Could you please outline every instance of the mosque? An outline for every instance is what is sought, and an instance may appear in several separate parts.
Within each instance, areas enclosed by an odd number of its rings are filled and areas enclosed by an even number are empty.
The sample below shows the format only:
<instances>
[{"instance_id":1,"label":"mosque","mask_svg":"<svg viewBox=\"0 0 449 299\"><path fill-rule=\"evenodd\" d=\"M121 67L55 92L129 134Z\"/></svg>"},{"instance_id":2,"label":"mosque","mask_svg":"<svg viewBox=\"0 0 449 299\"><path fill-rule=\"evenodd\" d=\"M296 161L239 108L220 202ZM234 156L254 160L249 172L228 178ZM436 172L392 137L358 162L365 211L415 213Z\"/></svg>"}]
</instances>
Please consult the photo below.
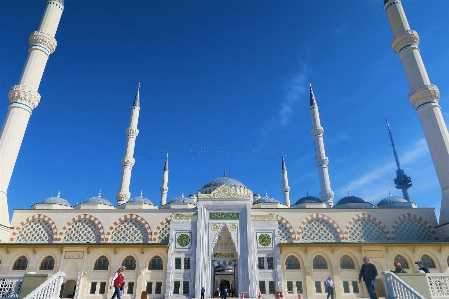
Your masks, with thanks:
<instances>
[{"instance_id":1,"label":"mosque","mask_svg":"<svg viewBox=\"0 0 449 299\"><path fill-rule=\"evenodd\" d=\"M357 281L363 256L368 256L379 271L391 269L394 261L399 261L407 271L415 272L415 260L422 260L431 272L447 272L449 261L449 158L448 132L440 111L438 88L430 83L418 49L419 35L409 27L401 2L397 0L384 0L384 7L394 35L393 46L403 63L411 89L409 99L420 118L442 190L441 215L438 222L433 208L420 208L410 200L407 190L412 184L397 160L396 187L403 190L403 198L391 195L374 205L352 194L336 201L331 186L317 101L310 85L310 110L317 168L321 191L318 197L308 195L296 201L290 201L287 167L285 159L281 158L280 174L283 182L283 202L271 197L255 194L241 182L224 175L198 187L197 193L168 200L168 154L163 168L160 204L141 196L130 198L129 190L140 109L140 85L132 103L125 155L122 161L122 174L115 204L99 195L74 206L59 195L42 200L38 199L31 209L14 210L11 223L8 213L7 189L31 112L39 104L40 96L37 92L46 62L56 46L55 34L64 8L64 0L49 0L39 29L31 34L29 55L19 83L11 88L9 95L10 106L1 132L0 237L0 275L23 275L28 272L51 274L61 271L66 274L61 294L63 298L90 299L111 298L109 282L119 266L126 265L124 298L199 298L201 286L206 289L206 297L212 297L221 280L228 283L232 296L256 297L260 291L265 298L275 298L277 292L282 291L287 298L297 298L297 290L307 298L326 298L324 281L330 274L334 279L337 298L368 298L365 286ZM385 292L381 273L375 283L380 293Z\"/></svg>"}]
</instances>

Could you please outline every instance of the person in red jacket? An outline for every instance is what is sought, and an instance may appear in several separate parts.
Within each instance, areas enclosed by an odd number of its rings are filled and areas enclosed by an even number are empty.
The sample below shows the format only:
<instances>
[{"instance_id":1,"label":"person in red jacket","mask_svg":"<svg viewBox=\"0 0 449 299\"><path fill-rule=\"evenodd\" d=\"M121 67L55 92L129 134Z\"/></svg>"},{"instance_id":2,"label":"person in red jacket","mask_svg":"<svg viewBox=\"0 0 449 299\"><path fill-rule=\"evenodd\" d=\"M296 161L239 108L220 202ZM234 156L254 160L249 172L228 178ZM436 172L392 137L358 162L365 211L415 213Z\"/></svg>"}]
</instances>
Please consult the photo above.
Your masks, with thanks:
<instances>
[{"instance_id":1,"label":"person in red jacket","mask_svg":"<svg viewBox=\"0 0 449 299\"><path fill-rule=\"evenodd\" d=\"M114 293L111 299L113 299L116 297L119 299L121 299L121 289L122 285L124 282L124 277L123 272L124 272L126 268L125 266L121 266L115 274L111 281L110 285L110 289L112 289L113 286L114 288Z\"/></svg>"}]
</instances>

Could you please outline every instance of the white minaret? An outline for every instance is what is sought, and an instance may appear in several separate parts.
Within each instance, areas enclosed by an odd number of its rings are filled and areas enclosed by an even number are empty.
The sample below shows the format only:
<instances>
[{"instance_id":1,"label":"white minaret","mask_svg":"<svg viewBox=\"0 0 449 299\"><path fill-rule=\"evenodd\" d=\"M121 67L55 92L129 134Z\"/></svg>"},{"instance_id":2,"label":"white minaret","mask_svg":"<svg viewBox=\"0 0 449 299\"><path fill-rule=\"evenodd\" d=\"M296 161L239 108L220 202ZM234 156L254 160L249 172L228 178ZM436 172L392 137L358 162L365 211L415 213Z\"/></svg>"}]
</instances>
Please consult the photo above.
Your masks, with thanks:
<instances>
[{"instance_id":1,"label":"white minaret","mask_svg":"<svg viewBox=\"0 0 449 299\"><path fill-rule=\"evenodd\" d=\"M289 194L290 188L288 185L288 178L286 166L284 156L284 154L282 154L282 181L283 185L282 189L284 198L284 202L289 208L290 206L290 199Z\"/></svg>"},{"instance_id":2,"label":"white minaret","mask_svg":"<svg viewBox=\"0 0 449 299\"><path fill-rule=\"evenodd\" d=\"M439 181L442 192L442 199L439 225L449 223L449 134L438 103L440 96L437 86L430 83L425 67L421 58L420 51L418 47L419 41L419 37L416 31L411 30L400 0L384 0L384 9L387 14L394 37L392 41L392 46L395 52L399 55L405 70L409 85L411 90L408 95L409 102L416 110L419 117Z\"/></svg>"},{"instance_id":3,"label":"white minaret","mask_svg":"<svg viewBox=\"0 0 449 299\"><path fill-rule=\"evenodd\" d=\"M328 171L328 166L329 160L325 153L323 136L324 130L320 124L320 120L318 108L313 92L311 83L310 86L310 109L312 124L312 128L311 133L314 139L315 149L316 155L315 164L317 164L320 183L320 188L321 190L319 195L322 200L326 203L328 207L332 207L333 205L334 192L331 189L329 176Z\"/></svg>"},{"instance_id":4,"label":"white minaret","mask_svg":"<svg viewBox=\"0 0 449 299\"><path fill-rule=\"evenodd\" d=\"M10 104L6 118L2 128L0 142L0 224L9 226L9 218L7 200L7 191L16 161L32 110L39 104L40 98L38 90L48 58L55 50L57 43L54 37L64 8L64 0L49 0L38 30L33 32L29 39L30 48L28 52L28 57L20 78L18 85L12 86L8 94Z\"/></svg>"},{"instance_id":5,"label":"white minaret","mask_svg":"<svg viewBox=\"0 0 449 299\"><path fill-rule=\"evenodd\" d=\"M139 132L137 128L140 109L140 84L139 82L135 98L132 107L131 115L130 120L130 127L126 130L127 138L127 144L124 157L121 162L122 164L122 175L121 179L120 188L116 194L117 204L120 205L127 202L130 198L130 194L129 189L130 185L131 175L132 168L135 163L135 159L133 158L135 146L136 138Z\"/></svg>"},{"instance_id":6,"label":"white minaret","mask_svg":"<svg viewBox=\"0 0 449 299\"><path fill-rule=\"evenodd\" d=\"M162 181L162 185L160 189L161 193L161 207L166 204L168 189L168 171L169 173L168 166L168 152L166 155L166 159L163 172Z\"/></svg>"}]
</instances>

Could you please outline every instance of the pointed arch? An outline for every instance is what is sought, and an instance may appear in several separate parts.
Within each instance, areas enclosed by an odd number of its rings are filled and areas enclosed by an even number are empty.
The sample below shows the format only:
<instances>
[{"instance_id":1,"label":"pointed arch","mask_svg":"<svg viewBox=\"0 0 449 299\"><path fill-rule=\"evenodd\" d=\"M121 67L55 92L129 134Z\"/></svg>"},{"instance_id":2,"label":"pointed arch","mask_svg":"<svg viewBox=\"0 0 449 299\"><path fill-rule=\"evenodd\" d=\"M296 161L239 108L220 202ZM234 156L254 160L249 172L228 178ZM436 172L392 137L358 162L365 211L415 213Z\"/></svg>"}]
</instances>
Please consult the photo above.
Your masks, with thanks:
<instances>
[{"instance_id":1,"label":"pointed arch","mask_svg":"<svg viewBox=\"0 0 449 299\"><path fill-rule=\"evenodd\" d=\"M343 235L342 231L338 225L334 220L327 216L323 214L317 213L313 214L311 214L303 220L302 219L301 223L298 228L296 235L296 240L299 241L303 241L303 239L302 235L307 224L311 222L316 220L321 221L325 223L328 223L334 230L335 228L335 232L338 236L338 240L335 241L337 242L341 242L339 241L343 240Z\"/></svg>"},{"instance_id":2,"label":"pointed arch","mask_svg":"<svg viewBox=\"0 0 449 299\"><path fill-rule=\"evenodd\" d=\"M363 212L355 215L348 222L345 227L344 234L343 232L344 237L345 238L341 240L347 241L351 241L350 235L350 231L351 229L355 224L357 222L364 221L362 220L369 221L375 225L374 229L378 229L382 231L382 235L381 236L379 231L377 238L378 237L384 239L382 240L376 240L379 241L385 241L390 240L389 233L389 231L386 231L386 225L381 222L378 218L371 215ZM371 240L366 240L369 241Z\"/></svg>"},{"instance_id":3,"label":"pointed arch","mask_svg":"<svg viewBox=\"0 0 449 299\"><path fill-rule=\"evenodd\" d=\"M22 230L24 226L31 222L36 220L36 221L40 220L46 222L49 226L51 228L52 234L52 242L57 241L57 229L55 224L51 218L43 214L37 214L29 217L28 217L17 226L11 234L10 241L10 242L14 242L16 241L19 234Z\"/></svg>"},{"instance_id":4,"label":"pointed arch","mask_svg":"<svg viewBox=\"0 0 449 299\"><path fill-rule=\"evenodd\" d=\"M109 242L111 238L111 236L113 232L121 223L125 221L134 220L142 224L146 231L148 235L148 241L152 241L153 234L150 226L147 221L140 216L135 214L128 214L120 217L120 218L113 222L113 224L109 227L109 231L106 233L105 242Z\"/></svg>"},{"instance_id":5,"label":"pointed arch","mask_svg":"<svg viewBox=\"0 0 449 299\"><path fill-rule=\"evenodd\" d=\"M170 222L172 219L173 215L170 215L165 218L164 217L164 221L162 221L161 220L160 225L156 226L156 229L152 236L153 236L152 240L154 241L152 242L157 242L158 237L161 233L164 228L168 226L169 227Z\"/></svg>"},{"instance_id":6,"label":"pointed arch","mask_svg":"<svg viewBox=\"0 0 449 299\"><path fill-rule=\"evenodd\" d=\"M296 238L295 234L294 229L290 223L284 218L281 216L277 215L278 225L278 229L280 224L281 224L287 229L289 234L290 234L292 241L295 241L296 239Z\"/></svg>"},{"instance_id":7,"label":"pointed arch","mask_svg":"<svg viewBox=\"0 0 449 299\"><path fill-rule=\"evenodd\" d=\"M420 241L425 240L421 238L416 240L416 236L420 236L419 231L420 229L422 233L427 235L427 240L439 240L436 232L433 226L427 221L422 217L415 214L410 213L406 213L398 217L395 221L392 227L390 238L391 240L400 241L404 240L407 241ZM408 222L415 225L415 230L409 225L405 226L400 224ZM408 233L402 230L406 227L413 230ZM421 237L425 237L422 234ZM417 233L416 228L418 231Z\"/></svg>"},{"instance_id":8,"label":"pointed arch","mask_svg":"<svg viewBox=\"0 0 449 299\"><path fill-rule=\"evenodd\" d=\"M89 220L93 223L95 224L99 231L100 237L100 242L104 242L105 241L105 237L104 230L102 223L94 216L89 214L83 214L72 218L66 225L64 225L59 233L59 236L58 241L62 241L65 234L70 227L75 223L81 220Z\"/></svg>"}]
</instances>

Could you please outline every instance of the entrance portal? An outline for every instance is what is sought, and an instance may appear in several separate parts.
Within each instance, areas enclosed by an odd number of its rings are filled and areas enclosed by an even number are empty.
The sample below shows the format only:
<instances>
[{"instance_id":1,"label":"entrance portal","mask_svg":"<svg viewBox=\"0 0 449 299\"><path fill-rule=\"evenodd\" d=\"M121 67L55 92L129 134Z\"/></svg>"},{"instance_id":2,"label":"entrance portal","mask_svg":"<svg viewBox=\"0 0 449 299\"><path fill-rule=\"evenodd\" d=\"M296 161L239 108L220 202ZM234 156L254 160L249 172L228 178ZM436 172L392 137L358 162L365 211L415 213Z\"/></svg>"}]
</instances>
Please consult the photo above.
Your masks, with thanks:
<instances>
[{"instance_id":1,"label":"entrance portal","mask_svg":"<svg viewBox=\"0 0 449 299\"><path fill-rule=\"evenodd\" d=\"M214 289L214 297L221 297L221 293L224 288L227 288L227 297L236 297L236 278L235 267L231 266L219 266L214 268L214 279L213 283Z\"/></svg>"}]
</instances>

